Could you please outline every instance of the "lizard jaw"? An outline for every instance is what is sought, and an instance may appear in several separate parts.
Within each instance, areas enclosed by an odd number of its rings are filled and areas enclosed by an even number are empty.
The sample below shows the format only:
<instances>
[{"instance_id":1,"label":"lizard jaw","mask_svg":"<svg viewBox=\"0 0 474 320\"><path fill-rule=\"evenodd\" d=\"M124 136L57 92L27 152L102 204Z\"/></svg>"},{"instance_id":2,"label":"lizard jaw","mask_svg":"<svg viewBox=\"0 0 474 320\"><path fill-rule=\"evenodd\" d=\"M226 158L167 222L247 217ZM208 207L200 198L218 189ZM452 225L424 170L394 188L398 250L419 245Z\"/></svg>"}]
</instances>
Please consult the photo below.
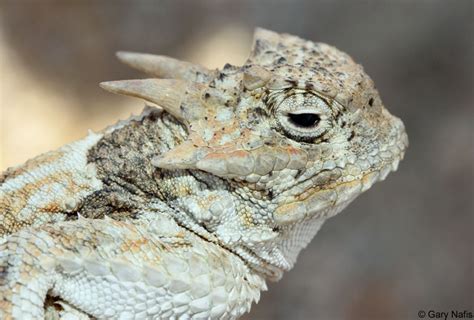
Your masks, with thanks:
<instances>
[{"instance_id":1,"label":"lizard jaw","mask_svg":"<svg viewBox=\"0 0 474 320\"><path fill-rule=\"evenodd\" d=\"M287 197L287 200L274 211L274 220L277 225L289 225L310 217L321 218L328 218L334 216L344 208L360 194L366 191L376 182L385 180L388 174L397 170L399 162L403 159L405 150L408 145L407 135L403 130L394 150L398 150L398 153L392 155L390 159L386 159L384 163L374 168L370 168L351 179L343 181L337 180L330 182L326 180L325 182L317 181L326 179L324 176L321 180L321 175L330 176L330 173L338 170L345 173L339 175L346 176L350 176L346 171L350 171L349 167L342 168L336 168L331 171L323 171L309 179L302 182L282 193L282 198ZM295 189L300 190L305 190L302 194L295 191Z\"/></svg>"}]
</instances>

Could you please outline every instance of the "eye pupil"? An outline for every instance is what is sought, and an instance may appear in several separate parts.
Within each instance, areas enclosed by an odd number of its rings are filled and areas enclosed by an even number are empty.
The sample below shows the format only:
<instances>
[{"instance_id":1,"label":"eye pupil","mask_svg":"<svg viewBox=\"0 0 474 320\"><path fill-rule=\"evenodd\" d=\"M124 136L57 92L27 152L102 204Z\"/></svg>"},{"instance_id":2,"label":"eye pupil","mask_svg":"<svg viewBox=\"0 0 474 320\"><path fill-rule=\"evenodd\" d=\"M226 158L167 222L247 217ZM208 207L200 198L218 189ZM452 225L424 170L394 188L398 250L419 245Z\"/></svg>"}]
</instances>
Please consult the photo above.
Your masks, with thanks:
<instances>
[{"instance_id":1,"label":"eye pupil","mask_svg":"<svg viewBox=\"0 0 474 320\"><path fill-rule=\"evenodd\" d=\"M320 118L318 114L312 113L303 113L295 114L289 113L288 115L290 122L299 127L302 127L307 128L315 126L320 120Z\"/></svg>"}]
</instances>

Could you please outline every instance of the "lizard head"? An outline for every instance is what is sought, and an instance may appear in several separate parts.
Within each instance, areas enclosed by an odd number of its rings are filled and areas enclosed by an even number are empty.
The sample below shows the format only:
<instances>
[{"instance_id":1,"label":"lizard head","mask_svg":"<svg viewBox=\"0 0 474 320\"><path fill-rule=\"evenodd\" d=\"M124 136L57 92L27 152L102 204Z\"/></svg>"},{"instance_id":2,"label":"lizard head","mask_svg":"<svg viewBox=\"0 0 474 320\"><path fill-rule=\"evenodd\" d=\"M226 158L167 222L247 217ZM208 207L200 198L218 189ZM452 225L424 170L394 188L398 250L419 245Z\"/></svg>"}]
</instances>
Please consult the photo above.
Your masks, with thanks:
<instances>
[{"instance_id":1,"label":"lizard head","mask_svg":"<svg viewBox=\"0 0 474 320\"><path fill-rule=\"evenodd\" d=\"M208 70L204 67L162 56L133 53L119 53L119 58L126 63L159 78L108 82L101 85L109 91L142 98L158 105L178 120L188 131L187 139L176 147L152 159L156 167L166 170L189 170L202 173L224 181L233 195L246 205L235 211L239 219L222 219L214 229L219 239L235 248L237 242L247 249L238 252L241 256L256 255L257 266L273 267L271 274L274 279L279 277L279 271L291 268L299 251L309 242L325 219L337 213L357 196L398 166L408 142L403 123L385 109L372 81L360 66L346 54L326 44L306 41L295 36L256 29L251 55L243 66L226 65L222 70Z\"/></svg>"}]
</instances>

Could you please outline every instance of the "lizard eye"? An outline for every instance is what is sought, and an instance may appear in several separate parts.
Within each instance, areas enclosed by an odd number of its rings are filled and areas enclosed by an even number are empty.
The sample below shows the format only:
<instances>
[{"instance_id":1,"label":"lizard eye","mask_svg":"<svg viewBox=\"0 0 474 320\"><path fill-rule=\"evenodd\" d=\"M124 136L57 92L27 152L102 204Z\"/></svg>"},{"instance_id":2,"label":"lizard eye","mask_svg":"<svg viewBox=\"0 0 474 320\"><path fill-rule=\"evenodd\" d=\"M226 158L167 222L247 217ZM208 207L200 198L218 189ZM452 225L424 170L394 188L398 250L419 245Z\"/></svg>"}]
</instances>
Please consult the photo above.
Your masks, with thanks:
<instances>
[{"instance_id":1,"label":"lizard eye","mask_svg":"<svg viewBox=\"0 0 474 320\"><path fill-rule=\"evenodd\" d=\"M315 126L319 122L320 118L318 114L314 113L300 113L302 114L294 113L288 113L288 117L290 122L291 122L296 126L304 128L310 128Z\"/></svg>"},{"instance_id":2,"label":"lizard eye","mask_svg":"<svg viewBox=\"0 0 474 320\"><path fill-rule=\"evenodd\" d=\"M330 128L331 122L331 110L325 100L313 94L301 93L297 93L287 97L281 101L275 109L276 120L278 129L290 138L299 141L304 141L309 142L322 135Z\"/></svg>"}]
</instances>

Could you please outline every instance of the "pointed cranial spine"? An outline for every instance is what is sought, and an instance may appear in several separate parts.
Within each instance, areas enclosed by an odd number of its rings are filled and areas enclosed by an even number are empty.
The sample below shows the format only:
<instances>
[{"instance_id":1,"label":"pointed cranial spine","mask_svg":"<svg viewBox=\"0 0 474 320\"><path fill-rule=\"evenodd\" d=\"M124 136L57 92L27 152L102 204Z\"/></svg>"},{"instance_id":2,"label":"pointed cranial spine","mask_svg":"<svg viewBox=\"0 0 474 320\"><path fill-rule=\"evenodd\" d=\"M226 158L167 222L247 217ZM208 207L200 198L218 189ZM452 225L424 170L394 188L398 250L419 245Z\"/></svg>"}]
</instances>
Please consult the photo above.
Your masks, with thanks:
<instances>
[{"instance_id":1,"label":"pointed cranial spine","mask_svg":"<svg viewBox=\"0 0 474 320\"><path fill-rule=\"evenodd\" d=\"M158 78L176 79L180 79L194 81L207 80L212 72L205 67L185 61L181 61L167 56L130 52L120 51L116 53L119 60L128 65L143 72Z\"/></svg>"},{"instance_id":2,"label":"pointed cranial spine","mask_svg":"<svg viewBox=\"0 0 474 320\"><path fill-rule=\"evenodd\" d=\"M182 80L168 79L143 79L139 80L127 80L103 82L99 85L104 89L113 93L125 95L140 98L158 105L164 109L169 113L185 124L196 118L199 113L199 103L193 103L193 108L185 108L184 100L200 99L200 90L197 84Z\"/></svg>"}]
</instances>

